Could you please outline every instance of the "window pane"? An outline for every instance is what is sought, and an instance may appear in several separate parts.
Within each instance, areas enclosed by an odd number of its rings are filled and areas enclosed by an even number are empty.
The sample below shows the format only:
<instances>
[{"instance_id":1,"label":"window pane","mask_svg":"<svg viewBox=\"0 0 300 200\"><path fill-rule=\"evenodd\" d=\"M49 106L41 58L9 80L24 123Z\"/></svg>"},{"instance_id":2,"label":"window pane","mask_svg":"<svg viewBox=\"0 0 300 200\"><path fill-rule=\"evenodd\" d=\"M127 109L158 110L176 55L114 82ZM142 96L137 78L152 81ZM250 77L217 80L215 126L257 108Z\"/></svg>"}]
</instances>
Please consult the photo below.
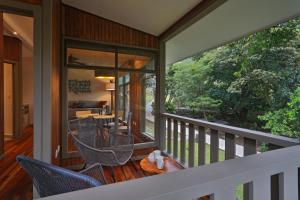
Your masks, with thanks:
<instances>
[{"instance_id":1,"label":"window pane","mask_svg":"<svg viewBox=\"0 0 300 200\"><path fill-rule=\"evenodd\" d=\"M115 53L111 52L100 51L88 50L84 49L68 48L67 51L67 64L78 65L98 66L101 67L114 68L115 66Z\"/></svg>"},{"instance_id":2,"label":"window pane","mask_svg":"<svg viewBox=\"0 0 300 200\"><path fill-rule=\"evenodd\" d=\"M118 56L118 67L120 68L127 69L146 70L154 70L155 68L155 56L150 54L135 54L119 53Z\"/></svg>"},{"instance_id":3,"label":"window pane","mask_svg":"<svg viewBox=\"0 0 300 200\"><path fill-rule=\"evenodd\" d=\"M151 74L146 74L145 77L145 96L146 101L145 118L145 132L149 134L154 138L154 132L155 128L154 124L155 120L154 110L155 106L155 101L156 83L156 76L155 76Z\"/></svg>"},{"instance_id":4,"label":"window pane","mask_svg":"<svg viewBox=\"0 0 300 200\"><path fill-rule=\"evenodd\" d=\"M69 68L67 72L67 89L68 111L67 109L68 120L86 118L92 116L102 124L106 124L114 121L114 103L115 99L114 92L114 78L95 78L95 70L81 69L75 69ZM72 141L70 137L68 139L68 151L75 151L77 150Z\"/></svg>"},{"instance_id":5,"label":"window pane","mask_svg":"<svg viewBox=\"0 0 300 200\"><path fill-rule=\"evenodd\" d=\"M132 113L132 130L135 137L135 143L142 143L149 142L153 141L154 135L154 118L155 94L156 80L156 76L151 74L138 73L134 72L119 72L119 94L118 107L119 105L118 115L120 120L126 122L129 111Z\"/></svg>"}]
</instances>

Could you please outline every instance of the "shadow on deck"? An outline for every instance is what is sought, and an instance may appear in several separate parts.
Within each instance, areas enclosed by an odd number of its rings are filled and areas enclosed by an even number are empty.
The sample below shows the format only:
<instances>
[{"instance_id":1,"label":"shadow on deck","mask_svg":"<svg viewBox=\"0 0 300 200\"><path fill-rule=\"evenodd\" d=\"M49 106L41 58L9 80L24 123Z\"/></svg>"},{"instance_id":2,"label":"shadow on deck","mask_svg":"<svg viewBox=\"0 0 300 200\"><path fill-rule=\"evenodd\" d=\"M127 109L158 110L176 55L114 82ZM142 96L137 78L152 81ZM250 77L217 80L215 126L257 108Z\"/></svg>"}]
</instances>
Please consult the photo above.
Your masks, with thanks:
<instances>
[{"instance_id":1,"label":"shadow on deck","mask_svg":"<svg viewBox=\"0 0 300 200\"><path fill-rule=\"evenodd\" d=\"M33 135L33 131L32 127L29 128L25 129L23 137L19 139L15 140L10 140L5 142L5 157L0 160L0 200L4 199L7 200L13 199L18 200L32 200L32 183L31 179L19 165L15 159L18 154L23 154L23 155L32 157ZM112 169L108 167L104 167L104 173L107 180L109 184L131 180L145 177L155 175L144 171L140 168L140 159L135 161L130 161L126 164L122 166L114 167ZM69 165L77 165L82 163L81 159L78 158L76 159L65 160L62 164L65 168ZM141 149L135 151L135 155L144 155L154 150L154 148L149 148L147 149ZM178 163L178 169L183 169ZM204 198L200 200L206 200L209 198Z\"/></svg>"}]
</instances>

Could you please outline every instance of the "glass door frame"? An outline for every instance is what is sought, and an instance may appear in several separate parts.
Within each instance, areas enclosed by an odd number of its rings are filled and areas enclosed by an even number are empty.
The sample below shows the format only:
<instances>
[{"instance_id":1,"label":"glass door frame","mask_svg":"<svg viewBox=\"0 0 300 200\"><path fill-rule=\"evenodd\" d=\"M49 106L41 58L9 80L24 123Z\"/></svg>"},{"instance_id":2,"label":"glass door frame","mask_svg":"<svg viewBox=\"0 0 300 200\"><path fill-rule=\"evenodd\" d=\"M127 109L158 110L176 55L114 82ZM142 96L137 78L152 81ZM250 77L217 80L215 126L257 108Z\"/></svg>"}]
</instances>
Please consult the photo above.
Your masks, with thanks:
<instances>
[{"instance_id":1,"label":"glass door frame","mask_svg":"<svg viewBox=\"0 0 300 200\"><path fill-rule=\"evenodd\" d=\"M150 147L154 147L158 145L159 135L157 132L157 125L155 124L159 122L159 114L158 110L159 106L159 78L159 50L138 48L123 46L119 46L112 44L105 44L97 42L83 41L75 39L63 38L62 65L62 82L61 86L62 102L62 112L61 116L62 126L61 125L62 137L62 159L67 158L78 157L79 153L76 151L68 152L68 136L67 132L68 118L68 103L67 90L68 92L67 73L68 69L76 69L99 70L109 70L114 73L115 77L115 89L114 94L115 98L114 102L115 120L115 126L119 126L118 125L119 116L118 118L120 93L119 92L119 72L137 73L150 74L154 74L156 78L155 105L155 111L154 118L155 122L154 141L152 142L140 143L134 144L136 149L146 148ZM74 48L78 49L100 51L111 52L115 54L115 66L110 68L106 67L86 65L72 64L68 64L66 59L67 57L67 48ZM154 56L155 61L153 70L143 70L124 68L119 68L118 64L119 64L118 58L120 53L130 55L135 53L138 55L150 55Z\"/></svg>"}]
</instances>

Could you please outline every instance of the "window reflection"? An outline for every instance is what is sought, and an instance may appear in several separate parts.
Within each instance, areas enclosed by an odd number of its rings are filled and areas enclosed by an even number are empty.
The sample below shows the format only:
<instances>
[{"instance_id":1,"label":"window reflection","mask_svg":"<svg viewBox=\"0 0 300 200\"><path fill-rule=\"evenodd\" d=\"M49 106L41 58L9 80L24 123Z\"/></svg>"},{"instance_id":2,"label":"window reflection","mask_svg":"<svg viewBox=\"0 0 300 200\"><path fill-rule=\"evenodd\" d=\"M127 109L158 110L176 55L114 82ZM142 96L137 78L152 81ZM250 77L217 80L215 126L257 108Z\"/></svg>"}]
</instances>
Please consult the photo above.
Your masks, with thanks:
<instances>
[{"instance_id":1,"label":"window reflection","mask_svg":"<svg viewBox=\"0 0 300 200\"><path fill-rule=\"evenodd\" d=\"M127 69L146 70L154 70L155 62L154 62L155 60L153 55L133 55L129 54L119 53L118 56L118 67L122 69Z\"/></svg>"},{"instance_id":2,"label":"window reflection","mask_svg":"<svg viewBox=\"0 0 300 200\"><path fill-rule=\"evenodd\" d=\"M119 98L118 102L119 106L119 110L118 111L120 119L125 120L128 112L132 112L132 129L135 136L135 143L141 143L153 141L154 135L154 126L155 122L154 115L155 100L156 84L156 76L153 74L142 73L136 72L119 72Z\"/></svg>"},{"instance_id":3,"label":"window reflection","mask_svg":"<svg viewBox=\"0 0 300 200\"><path fill-rule=\"evenodd\" d=\"M104 126L108 135L112 129L127 130L128 124L128 114L132 113L131 125L135 143L145 143L154 141L155 109L156 77L155 74L155 54L149 53L136 53L136 51L123 51L118 49L119 53L107 51L90 50L78 48L68 48L66 54L66 76L65 83L66 85L64 97L67 100L65 113L68 120L92 117ZM65 134L63 150L71 153L77 151L70 137Z\"/></svg>"},{"instance_id":4,"label":"window reflection","mask_svg":"<svg viewBox=\"0 0 300 200\"><path fill-rule=\"evenodd\" d=\"M115 53L111 52L99 51L80 49L74 48L68 48L67 51L67 64L77 65L96 66L108 68L114 68L115 66Z\"/></svg>"},{"instance_id":5,"label":"window reflection","mask_svg":"<svg viewBox=\"0 0 300 200\"><path fill-rule=\"evenodd\" d=\"M115 116L114 102L115 100L114 94L115 86L115 79L112 74L107 78L104 71L102 70L104 73L98 72L103 76L100 78L96 76L95 70L83 69L75 69L69 68L67 78L68 90L67 94L68 104L68 120L76 119L81 118L86 118L92 116L97 120L101 120L106 124L113 121ZM68 151L76 151L76 149L69 137L68 140Z\"/></svg>"}]
</instances>

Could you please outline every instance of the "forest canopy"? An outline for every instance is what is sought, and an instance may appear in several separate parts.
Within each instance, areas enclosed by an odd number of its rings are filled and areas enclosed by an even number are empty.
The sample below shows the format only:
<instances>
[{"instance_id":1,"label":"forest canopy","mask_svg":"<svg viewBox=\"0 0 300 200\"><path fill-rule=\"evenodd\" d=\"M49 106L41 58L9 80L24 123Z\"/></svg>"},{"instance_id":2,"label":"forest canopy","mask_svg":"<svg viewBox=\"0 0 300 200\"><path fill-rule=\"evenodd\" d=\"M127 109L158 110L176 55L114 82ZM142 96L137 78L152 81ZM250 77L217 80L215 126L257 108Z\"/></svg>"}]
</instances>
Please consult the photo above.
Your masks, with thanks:
<instances>
[{"instance_id":1,"label":"forest canopy","mask_svg":"<svg viewBox=\"0 0 300 200\"><path fill-rule=\"evenodd\" d=\"M222 120L232 125L259 130L263 130L270 131L275 134L283 135L300 138L300 43L300 17L243 38L239 40L184 60L176 63L168 67L166 81L166 107L167 111L192 117L201 118L208 120Z\"/></svg>"}]
</instances>

